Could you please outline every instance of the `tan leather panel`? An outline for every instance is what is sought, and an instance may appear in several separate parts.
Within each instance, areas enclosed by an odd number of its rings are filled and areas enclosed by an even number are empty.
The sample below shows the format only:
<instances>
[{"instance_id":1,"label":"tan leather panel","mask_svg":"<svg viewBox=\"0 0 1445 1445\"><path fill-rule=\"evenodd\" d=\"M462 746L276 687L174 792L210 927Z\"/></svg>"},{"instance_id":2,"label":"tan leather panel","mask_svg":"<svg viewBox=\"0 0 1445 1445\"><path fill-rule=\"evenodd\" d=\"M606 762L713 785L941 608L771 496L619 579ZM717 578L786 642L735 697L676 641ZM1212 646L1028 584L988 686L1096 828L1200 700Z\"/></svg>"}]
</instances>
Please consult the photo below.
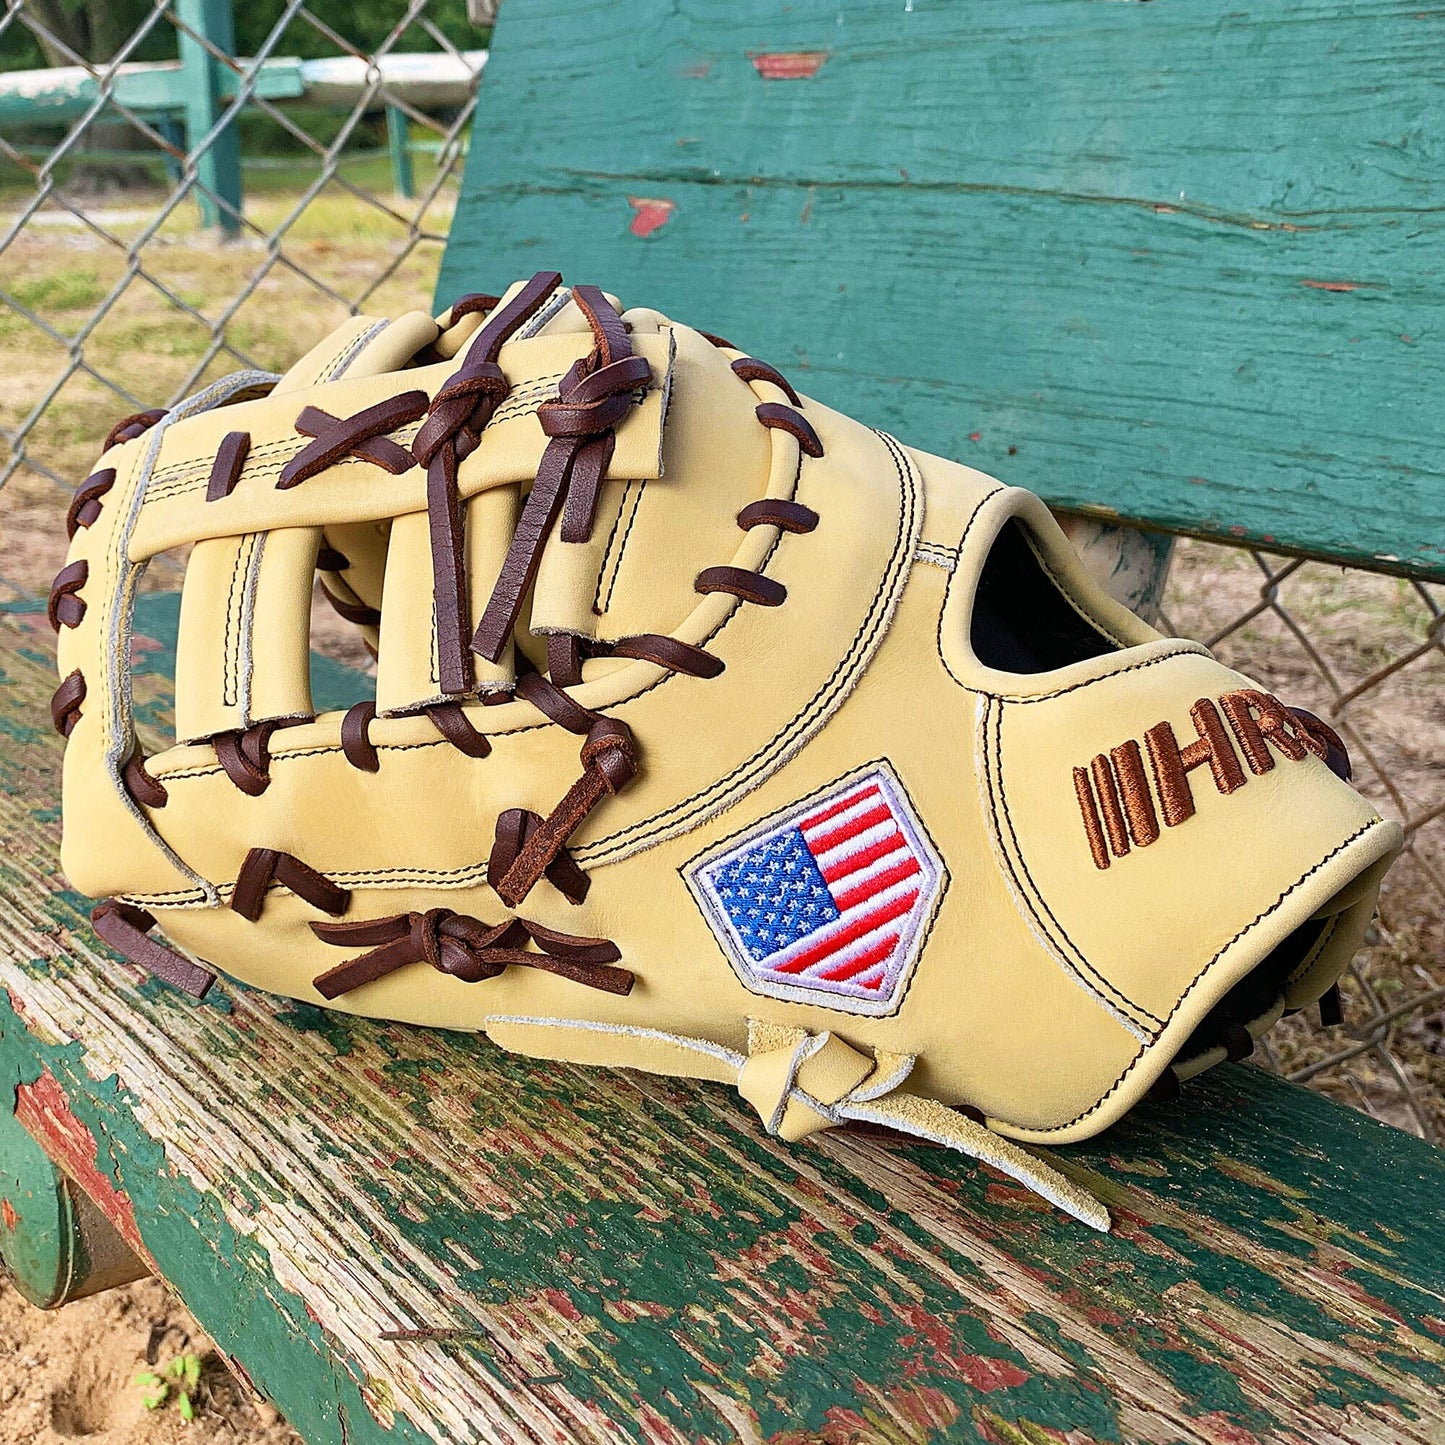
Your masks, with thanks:
<instances>
[{"instance_id":1,"label":"tan leather panel","mask_svg":"<svg viewBox=\"0 0 1445 1445\"><path fill-rule=\"evenodd\" d=\"M447 699L439 684L432 594L433 582L431 540L426 513L413 513L398 518L391 528L383 595L424 599L423 605L384 609L378 657L376 702L379 715L410 712ZM479 616L506 549L518 504L514 488L494 488L467 501L464 522L473 619ZM514 677L510 649L496 664L473 654L477 691L488 692L509 687Z\"/></svg>"},{"instance_id":2,"label":"tan leather panel","mask_svg":"<svg viewBox=\"0 0 1445 1445\"><path fill-rule=\"evenodd\" d=\"M311 716L309 598L313 582L318 532L313 529L279 529L234 539L212 539L195 546L188 560L181 609L176 682L176 731L180 740L202 739L264 720Z\"/></svg>"},{"instance_id":3,"label":"tan leather panel","mask_svg":"<svg viewBox=\"0 0 1445 1445\"><path fill-rule=\"evenodd\" d=\"M251 672L247 725L266 720L310 716L313 711L310 692L310 598L314 578L319 529L291 528L269 532L256 575L251 613Z\"/></svg>"},{"instance_id":4,"label":"tan leather panel","mask_svg":"<svg viewBox=\"0 0 1445 1445\"><path fill-rule=\"evenodd\" d=\"M210 539L194 547L188 560L180 614L177 652L175 725L177 738L182 741L205 739L217 733L244 727L248 689L242 679L242 655L250 653L249 618L252 570L264 545L264 534L249 534L238 537Z\"/></svg>"},{"instance_id":5,"label":"tan leather panel","mask_svg":"<svg viewBox=\"0 0 1445 1445\"><path fill-rule=\"evenodd\" d=\"M668 329L677 339L661 475L640 487L623 526L605 538L611 580L597 625L599 636L610 640L644 632L671 631L691 608L695 575L708 566L731 561L739 538L734 518L746 503L768 494L773 434L756 422L755 409L759 401L784 399L774 386L745 384L731 372L728 356L687 328ZM697 506L699 487L708 489L708 506ZM699 472L694 459L706 457L706 470Z\"/></svg>"},{"instance_id":6,"label":"tan leather panel","mask_svg":"<svg viewBox=\"0 0 1445 1445\"><path fill-rule=\"evenodd\" d=\"M390 530L383 595L415 598L420 605L384 609L379 636L376 688L376 705L379 714L408 710L442 698L437 673L436 641L431 596L433 581L428 519L424 512L397 517Z\"/></svg>"}]
</instances>

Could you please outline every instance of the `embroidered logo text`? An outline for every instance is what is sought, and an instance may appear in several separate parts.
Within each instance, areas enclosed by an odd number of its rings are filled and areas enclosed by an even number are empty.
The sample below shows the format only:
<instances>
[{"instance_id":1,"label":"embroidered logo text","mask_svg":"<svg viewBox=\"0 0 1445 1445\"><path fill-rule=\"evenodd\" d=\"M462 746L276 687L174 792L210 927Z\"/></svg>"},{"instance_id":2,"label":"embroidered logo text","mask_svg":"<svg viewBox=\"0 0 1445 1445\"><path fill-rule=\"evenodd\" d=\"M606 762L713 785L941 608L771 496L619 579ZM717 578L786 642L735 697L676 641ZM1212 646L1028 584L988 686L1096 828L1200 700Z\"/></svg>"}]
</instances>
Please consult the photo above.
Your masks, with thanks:
<instances>
[{"instance_id":1,"label":"embroidered logo text","mask_svg":"<svg viewBox=\"0 0 1445 1445\"><path fill-rule=\"evenodd\" d=\"M1148 729L1142 743L1131 739L1073 769L1075 788L1092 857L1097 869L1109 869L1112 856L1123 857L1134 847L1147 847L1159 839L1161 814L1165 826L1178 826L1197 811L1188 774L1206 765L1220 794L1230 794L1248 781L1240 756L1256 776L1276 767L1275 751L1291 762L1302 760L1309 752L1325 760L1328 747L1309 725L1273 696L1252 688L1225 693L1218 701L1198 699L1190 710L1197 737L1181 747L1171 724L1165 720Z\"/></svg>"}]
</instances>

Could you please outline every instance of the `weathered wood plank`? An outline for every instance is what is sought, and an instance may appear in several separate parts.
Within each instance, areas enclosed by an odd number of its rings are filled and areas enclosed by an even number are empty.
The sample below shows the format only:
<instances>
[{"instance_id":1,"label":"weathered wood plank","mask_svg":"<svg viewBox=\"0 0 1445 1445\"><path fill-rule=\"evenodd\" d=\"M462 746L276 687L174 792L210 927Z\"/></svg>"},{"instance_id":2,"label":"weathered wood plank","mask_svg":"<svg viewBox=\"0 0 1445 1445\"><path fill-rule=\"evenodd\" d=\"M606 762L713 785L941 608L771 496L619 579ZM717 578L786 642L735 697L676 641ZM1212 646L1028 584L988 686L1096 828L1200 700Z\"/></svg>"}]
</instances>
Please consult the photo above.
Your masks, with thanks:
<instances>
[{"instance_id":1,"label":"weathered wood plank","mask_svg":"<svg viewBox=\"0 0 1445 1445\"><path fill-rule=\"evenodd\" d=\"M53 674L43 617L9 615L0 632L0 1082L19 1088L24 1117L161 1269L224 1349L314 1445L336 1442L609 1441L985 1441L1378 1442L1436 1442L1445 1434L1445 1154L1249 1068L1218 1070L1174 1108L1144 1108L1105 1138L1056 1158L1109 1202L1117 1232L1099 1237L961 1158L900 1139L837 1131L792 1148L764 1139L749 1111L726 1089L510 1058L480 1039L354 1020L221 984L202 1005L147 981L95 944L80 900L56 873L60 744L44 724ZM152 728L167 723L164 678L153 667L137 683Z\"/></svg>"},{"instance_id":2,"label":"weathered wood plank","mask_svg":"<svg viewBox=\"0 0 1445 1445\"><path fill-rule=\"evenodd\" d=\"M851 5L724 0L510 0L482 88L474 145L437 292L440 304L469 289L491 289L545 264L723 334L781 366L801 388L929 448L976 464L1068 508L1445 579L1445 292L1441 289L1444 11L1394 1L1288 0L1246 12L1217 0L1180 7L1041 0L1001 7L865 0Z\"/></svg>"}]
</instances>

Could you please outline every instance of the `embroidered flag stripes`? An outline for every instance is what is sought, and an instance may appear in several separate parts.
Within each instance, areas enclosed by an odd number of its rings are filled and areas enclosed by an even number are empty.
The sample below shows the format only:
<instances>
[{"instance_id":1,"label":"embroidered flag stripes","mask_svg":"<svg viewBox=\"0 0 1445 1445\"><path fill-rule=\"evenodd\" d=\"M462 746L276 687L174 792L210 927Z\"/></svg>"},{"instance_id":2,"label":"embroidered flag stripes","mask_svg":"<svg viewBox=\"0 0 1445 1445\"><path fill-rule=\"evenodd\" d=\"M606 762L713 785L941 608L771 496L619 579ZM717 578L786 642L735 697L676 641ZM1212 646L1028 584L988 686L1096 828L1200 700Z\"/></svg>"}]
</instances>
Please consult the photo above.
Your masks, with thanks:
<instances>
[{"instance_id":1,"label":"embroidered flag stripes","mask_svg":"<svg viewBox=\"0 0 1445 1445\"><path fill-rule=\"evenodd\" d=\"M892 771L875 764L717 848L685 870L686 879L740 980L754 992L865 1013L884 1013L897 1005L946 878L942 865Z\"/></svg>"}]
</instances>

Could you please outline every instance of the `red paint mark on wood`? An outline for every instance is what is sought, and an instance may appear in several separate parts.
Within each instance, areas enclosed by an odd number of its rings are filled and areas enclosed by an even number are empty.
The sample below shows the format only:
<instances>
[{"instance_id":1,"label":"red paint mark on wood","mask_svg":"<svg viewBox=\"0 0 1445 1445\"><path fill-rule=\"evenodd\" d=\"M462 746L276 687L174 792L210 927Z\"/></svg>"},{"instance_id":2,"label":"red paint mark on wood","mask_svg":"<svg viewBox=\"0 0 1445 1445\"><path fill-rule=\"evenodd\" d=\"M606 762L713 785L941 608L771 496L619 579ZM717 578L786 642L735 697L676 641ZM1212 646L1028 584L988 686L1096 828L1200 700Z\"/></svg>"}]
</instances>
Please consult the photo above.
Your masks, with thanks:
<instances>
[{"instance_id":1,"label":"red paint mark on wood","mask_svg":"<svg viewBox=\"0 0 1445 1445\"><path fill-rule=\"evenodd\" d=\"M140 1236L131 1201L97 1165L99 1146L93 1135L72 1111L66 1094L48 1068L31 1084L20 1084L15 1091L15 1118L40 1144L52 1161L86 1192L135 1253L159 1273Z\"/></svg>"},{"instance_id":2,"label":"red paint mark on wood","mask_svg":"<svg viewBox=\"0 0 1445 1445\"><path fill-rule=\"evenodd\" d=\"M1032 1376L1010 1361L970 1355L958 1355L953 1361L961 1375L971 1387L984 1393L1003 1388L1013 1388L1028 1382Z\"/></svg>"},{"instance_id":3,"label":"red paint mark on wood","mask_svg":"<svg viewBox=\"0 0 1445 1445\"><path fill-rule=\"evenodd\" d=\"M31 1033L37 1032L39 1024L33 1013L27 1012L26 1001L17 995L14 991L7 988L5 992L11 1009ZM11 614L11 619L24 619L25 614Z\"/></svg>"},{"instance_id":4,"label":"red paint mark on wood","mask_svg":"<svg viewBox=\"0 0 1445 1445\"><path fill-rule=\"evenodd\" d=\"M1332 292L1349 292L1359 289L1360 283L1345 281L1328 281L1312 279L1305 279L1300 282L1304 287Z\"/></svg>"},{"instance_id":5,"label":"red paint mark on wood","mask_svg":"<svg viewBox=\"0 0 1445 1445\"><path fill-rule=\"evenodd\" d=\"M1220 1411L1214 1411L1197 1418L1196 1425L1208 1425L1208 1438L1222 1445L1259 1445L1259 1436L1239 1426Z\"/></svg>"},{"instance_id":6,"label":"red paint mark on wood","mask_svg":"<svg viewBox=\"0 0 1445 1445\"><path fill-rule=\"evenodd\" d=\"M787 80L813 77L829 57L829 51L795 51L791 52L749 52L749 58L760 76L767 80Z\"/></svg>"},{"instance_id":7,"label":"red paint mark on wood","mask_svg":"<svg viewBox=\"0 0 1445 1445\"><path fill-rule=\"evenodd\" d=\"M574 1324L582 1321L583 1316L569 1297L556 1288L547 1287L542 1290L542 1295L552 1307L565 1319Z\"/></svg>"},{"instance_id":8,"label":"red paint mark on wood","mask_svg":"<svg viewBox=\"0 0 1445 1445\"><path fill-rule=\"evenodd\" d=\"M650 198L629 196L628 201L636 213L629 226L630 233L644 238L650 236L668 222L676 209L675 203L665 198Z\"/></svg>"},{"instance_id":9,"label":"red paint mark on wood","mask_svg":"<svg viewBox=\"0 0 1445 1445\"><path fill-rule=\"evenodd\" d=\"M975 431L970 433L968 439L972 442L977 443L981 441L981 431Z\"/></svg>"},{"instance_id":10,"label":"red paint mark on wood","mask_svg":"<svg viewBox=\"0 0 1445 1445\"><path fill-rule=\"evenodd\" d=\"M7 1230L14 1232L19 1221L19 1217L8 1197L0 1197L0 1216Z\"/></svg>"},{"instance_id":11,"label":"red paint mark on wood","mask_svg":"<svg viewBox=\"0 0 1445 1445\"><path fill-rule=\"evenodd\" d=\"M683 78L704 78L709 75L713 64L710 60L700 60L684 66L678 73Z\"/></svg>"}]
</instances>

